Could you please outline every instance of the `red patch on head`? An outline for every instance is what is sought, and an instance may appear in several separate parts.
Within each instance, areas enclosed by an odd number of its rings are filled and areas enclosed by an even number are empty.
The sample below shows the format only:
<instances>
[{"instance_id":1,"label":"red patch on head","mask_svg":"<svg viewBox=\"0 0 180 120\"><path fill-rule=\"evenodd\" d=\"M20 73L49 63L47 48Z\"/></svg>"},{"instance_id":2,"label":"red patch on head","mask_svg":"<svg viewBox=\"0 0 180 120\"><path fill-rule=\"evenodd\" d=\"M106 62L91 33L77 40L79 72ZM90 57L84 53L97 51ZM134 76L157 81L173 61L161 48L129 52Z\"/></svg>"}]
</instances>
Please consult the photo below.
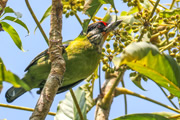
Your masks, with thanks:
<instances>
[{"instance_id":1,"label":"red patch on head","mask_svg":"<svg viewBox=\"0 0 180 120\"><path fill-rule=\"evenodd\" d=\"M97 21L103 23L106 27L107 25L107 23L103 21Z\"/></svg>"}]
</instances>

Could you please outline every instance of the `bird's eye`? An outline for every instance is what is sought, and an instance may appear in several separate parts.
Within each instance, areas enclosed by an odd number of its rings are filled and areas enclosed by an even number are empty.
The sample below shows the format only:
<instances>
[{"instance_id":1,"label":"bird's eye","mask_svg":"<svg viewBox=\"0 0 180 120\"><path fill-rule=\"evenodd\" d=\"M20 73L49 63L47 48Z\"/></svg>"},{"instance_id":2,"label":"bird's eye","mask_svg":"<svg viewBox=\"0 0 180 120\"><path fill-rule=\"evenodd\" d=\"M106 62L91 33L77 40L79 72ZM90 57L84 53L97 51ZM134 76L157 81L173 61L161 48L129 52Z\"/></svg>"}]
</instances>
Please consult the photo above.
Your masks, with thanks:
<instances>
[{"instance_id":1,"label":"bird's eye","mask_svg":"<svg viewBox=\"0 0 180 120\"><path fill-rule=\"evenodd\" d=\"M97 27L99 28L102 28L102 25L100 24L99 23Z\"/></svg>"}]
</instances>

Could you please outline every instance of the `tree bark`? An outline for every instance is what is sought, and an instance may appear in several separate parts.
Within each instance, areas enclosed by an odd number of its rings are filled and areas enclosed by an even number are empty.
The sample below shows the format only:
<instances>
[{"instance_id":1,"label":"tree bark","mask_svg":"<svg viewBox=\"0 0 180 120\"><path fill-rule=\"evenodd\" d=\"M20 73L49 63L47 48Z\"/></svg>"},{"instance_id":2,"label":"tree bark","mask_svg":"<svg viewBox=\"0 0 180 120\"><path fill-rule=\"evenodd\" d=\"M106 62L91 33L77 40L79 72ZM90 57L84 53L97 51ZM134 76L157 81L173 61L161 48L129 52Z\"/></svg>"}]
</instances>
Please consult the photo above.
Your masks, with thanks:
<instances>
[{"instance_id":1,"label":"tree bark","mask_svg":"<svg viewBox=\"0 0 180 120\"><path fill-rule=\"evenodd\" d=\"M0 15L3 13L4 9L6 6L8 0L0 0L0 8L2 8L0 11Z\"/></svg>"},{"instance_id":2,"label":"tree bark","mask_svg":"<svg viewBox=\"0 0 180 120\"><path fill-rule=\"evenodd\" d=\"M61 85L63 77L63 75L65 71L65 62L62 56L62 50L63 48L59 46L62 46L62 37L61 33L62 27L62 13L63 7L61 1L62 0L52 0L51 22L50 34L49 43L49 51L51 63L51 70L46 82L46 83L42 91L38 101L36 105L35 109L30 118L30 120L44 120L50 108L58 89Z\"/></svg>"},{"instance_id":3,"label":"tree bark","mask_svg":"<svg viewBox=\"0 0 180 120\"><path fill-rule=\"evenodd\" d=\"M110 110L112 102L114 97L115 87L112 87L115 85L116 87L121 80L122 80L124 73L124 71L122 71L121 75L118 80L118 74L119 76L120 72L110 73L106 73L105 82L102 87L102 94L104 95L100 95L98 98L98 101L96 105L95 118L95 120L108 120ZM113 89L112 91L112 95L111 93L109 97L108 95L108 98L105 99L109 99L104 101L105 94L106 96L112 88Z\"/></svg>"},{"instance_id":4,"label":"tree bark","mask_svg":"<svg viewBox=\"0 0 180 120\"><path fill-rule=\"evenodd\" d=\"M0 6L1 10L0 11L0 15L3 13L4 9L5 8L8 1L9 0L0 0ZM2 25L0 23L0 31L5 31L2 29ZM0 88L0 94L2 89L3 88Z\"/></svg>"}]
</instances>

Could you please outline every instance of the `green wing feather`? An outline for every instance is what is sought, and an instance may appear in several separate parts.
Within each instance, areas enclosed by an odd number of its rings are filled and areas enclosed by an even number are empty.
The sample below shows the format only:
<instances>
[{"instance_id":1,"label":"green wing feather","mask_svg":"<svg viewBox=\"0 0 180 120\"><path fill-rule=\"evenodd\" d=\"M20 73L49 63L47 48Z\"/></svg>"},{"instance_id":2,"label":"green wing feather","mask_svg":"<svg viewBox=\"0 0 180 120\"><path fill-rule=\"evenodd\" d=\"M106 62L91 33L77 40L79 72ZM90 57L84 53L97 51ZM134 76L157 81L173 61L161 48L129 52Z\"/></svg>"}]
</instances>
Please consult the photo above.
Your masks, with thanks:
<instances>
[{"instance_id":1,"label":"green wing feather","mask_svg":"<svg viewBox=\"0 0 180 120\"><path fill-rule=\"evenodd\" d=\"M35 65L40 64L48 60L49 60L49 56L48 49L45 50L35 57L26 68L24 71L28 71L31 66ZM67 48L69 44L70 41L71 41L73 40L68 40L68 41L63 42L63 53L65 53L65 48Z\"/></svg>"},{"instance_id":2,"label":"green wing feather","mask_svg":"<svg viewBox=\"0 0 180 120\"><path fill-rule=\"evenodd\" d=\"M24 71L30 70L29 69L30 67L34 65L37 65L38 61L40 62L39 60L41 59L41 62L47 60L49 59L48 49L46 49L46 50L42 52L34 58L26 68ZM42 58L43 58L43 59L42 60Z\"/></svg>"}]
</instances>

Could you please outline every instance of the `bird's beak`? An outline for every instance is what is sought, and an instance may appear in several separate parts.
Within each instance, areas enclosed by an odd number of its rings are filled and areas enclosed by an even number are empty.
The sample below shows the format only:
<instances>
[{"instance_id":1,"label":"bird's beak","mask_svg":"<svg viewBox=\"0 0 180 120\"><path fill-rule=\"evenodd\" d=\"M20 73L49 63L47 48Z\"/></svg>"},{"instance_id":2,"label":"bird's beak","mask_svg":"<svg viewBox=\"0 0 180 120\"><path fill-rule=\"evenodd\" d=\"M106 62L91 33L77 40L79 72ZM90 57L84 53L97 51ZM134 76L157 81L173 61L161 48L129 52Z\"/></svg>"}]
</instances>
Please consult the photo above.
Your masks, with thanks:
<instances>
[{"instance_id":1,"label":"bird's beak","mask_svg":"<svg viewBox=\"0 0 180 120\"><path fill-rule=\"evenodd\" d=\"M109 32L115 29L122 21L123 20L118 20L116 21L111 23L107 26L104 28L104 32L108 33Z\"/></svg>"}]
</instances>

